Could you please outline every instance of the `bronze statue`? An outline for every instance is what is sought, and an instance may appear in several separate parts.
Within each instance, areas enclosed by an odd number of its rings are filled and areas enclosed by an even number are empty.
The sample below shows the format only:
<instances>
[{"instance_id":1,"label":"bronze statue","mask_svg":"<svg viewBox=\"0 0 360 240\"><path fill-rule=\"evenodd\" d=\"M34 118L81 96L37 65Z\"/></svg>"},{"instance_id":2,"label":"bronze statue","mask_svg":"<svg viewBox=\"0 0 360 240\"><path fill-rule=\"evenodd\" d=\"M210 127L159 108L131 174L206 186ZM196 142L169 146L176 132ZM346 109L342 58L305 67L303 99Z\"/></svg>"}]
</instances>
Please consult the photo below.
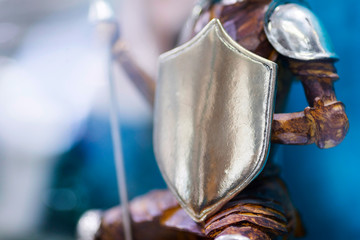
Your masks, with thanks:
<instances>
[{"instance_id":1,"label":"bronze statue","mask_svg":"<svg viewBox=\"0 0 360 240\"><path fill-rule=\"evenodd\" d=\"M336 146L344 139L349 127L344 105L336 99L333 84L339 77L334 66L337 57L332 51L325 34L317 19L303 1L292 0L286 1L258 0L223 1L204 1L196 7L201 10L196 13L189 22L182 35L186 41L192 38L198 33L214 18L218 19L229 36L241 46L256 55L277 63L278 69L276 101L271 130L271 142L277 144L305 145L314 143L320 148L330 148ZM273 162L277 145L272 145L265 168L249 185L214 213L198 222L194 221L184 210L170 191L155 191L137 198L130 203L134 239L265 239L287 239L304 235L304 231L298 214L291 201L285 185L279 176L279 169ZM139 68L126 51L120 39L114 46L114 53L117 63L121 65L131 79L151 105L154 105L155 81ZM120 208L114 208L103 214L100 228L97 233L96 240L122 239L123 235ZM293 78L299 79L302 83L309 106L302 111L293 113L282 113Z\"/></svg>"}]
</instances>

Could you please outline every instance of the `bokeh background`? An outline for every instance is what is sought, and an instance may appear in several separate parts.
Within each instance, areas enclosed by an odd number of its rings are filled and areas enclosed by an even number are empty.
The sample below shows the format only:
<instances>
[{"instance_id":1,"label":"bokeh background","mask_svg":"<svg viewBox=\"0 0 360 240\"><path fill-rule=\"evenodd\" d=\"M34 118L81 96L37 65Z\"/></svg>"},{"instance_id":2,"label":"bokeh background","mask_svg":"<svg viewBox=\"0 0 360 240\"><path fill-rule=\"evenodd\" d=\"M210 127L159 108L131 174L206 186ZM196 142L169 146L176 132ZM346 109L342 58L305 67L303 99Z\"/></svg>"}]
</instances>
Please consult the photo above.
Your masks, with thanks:
<instances>
[{"instance_id":1,"label":"bokeh background","mask_svg":"<svg viewBox=\"0 0 360 240\"><path fill-rule=\"evenodd\" d=\"M309 0L313 10L323 22L331 38L335 49L341 59L336 65L341 79L334 84L338 99L345 103L350 125L349 133L343 142L336 148L325 150L321 150L314 146L299 147L289 146L284 147L283 174L288 183L293 200L301 213L309 235L304 239L360 239L360 222L356 219L360 212L360 207L357 203L360 196L360 176L359 172L360 166L360 157L357 151L360 145L357 139L360 132L359 126L360 120L360 101L358 97L358 89L360 85L356 79L359 63L360 45L360 2L351 0L346 1L326 0ZM288 106L288 111L302 109L306 102L301 85L297 84L293 86Z\"/></svg>"},{"instance_id":2,"label":"bokeh background","mask_svg":"<svg viewBox=\"0 0 360 240\"><path fill-rule=\"evenodd\" d=\"M0 0L0 240L25 239L75 239L76 224L82 213L89 209L107 209L119 203L108 116L108 98L106 45L93 23L88 21L89 0ZM360 239L360 173L359 144L358 140L360 116L359 82L360 50L360 2L355 0L340 1L334 0L309 0L313 10L320 18L328 31L340 60L336 65L341 78L335 85L338 98L345 103L350 122L350 132L342 144L334 149L320 150L315 146L282 146L281 160L283 173L295 204L299 209L308 232L306 239ZM114 6L120 22L123 37L128 43L128 48L139 63L151 76L156 74L156 56L168 47L173 35L178 29L191 8L193 0L116 0ZM130 199L156 188L166 188L155 163L152 148L152 118L150 108L126 78L120 69L116 68L116 73L121 131ZM287 111L301 111L307 106L301 83L295 83L291 91Z\"/></svg>"}]
</instances>

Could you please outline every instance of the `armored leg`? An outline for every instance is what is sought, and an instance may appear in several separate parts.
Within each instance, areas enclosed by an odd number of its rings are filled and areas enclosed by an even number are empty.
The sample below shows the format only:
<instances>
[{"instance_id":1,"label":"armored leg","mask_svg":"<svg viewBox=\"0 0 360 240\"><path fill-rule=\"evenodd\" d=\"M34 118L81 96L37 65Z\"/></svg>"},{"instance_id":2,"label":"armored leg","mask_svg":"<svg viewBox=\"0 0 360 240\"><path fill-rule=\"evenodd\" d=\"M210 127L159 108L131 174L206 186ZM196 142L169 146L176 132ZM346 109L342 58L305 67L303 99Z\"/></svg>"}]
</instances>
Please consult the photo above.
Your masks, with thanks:
<instances>
[{"instance_id":1,"label":"armored leg","mask_svg":"<svg viewBox=\"0 0 360 240\"><path fill-rule=\"evenodd\" d=\"M252 240L269 239L287 239L292 236L302 236L304 231L300 220L296 210L293 206L289 197L285 184L279 177L272 176L270 177L263 177L256 180L252 183L241 193L227 204L214 216L207 221L204 230L206 235L220 240L221 236L232 234L233 235L240 235Z\"/></svg>"},{"instance_id":2,"label":"armored leg","mask_svg":"<svg viewBox=\"0 0 360 240\"><path fill-rule=\"evenodd\" d=\"M175 199L169 191L154 191L146 195L134 199L131 203L131 212L133 224L134 239L163 240L190 239L214 239L221 240L234 238L227 238L228 235L245 237L251 240L276 239L287 239L292 236L302 236L304 231L302 227L296 210L293 206L290 199L284 182L277 176L259 177L236 197L228 203L217 213L206 221L204 225L196 224L177 203ZM121 219L121 209L118 207L104 213L102 220L101 226L97 234L97 240L119 239L123 239L123 235Z\"/></svg>"},{"instance_id":3,"label":"armored leg","mask_svg":"<svg viewBox=\"0 0 360 240\"><path fill-rule=\"evenodd\" d=\"M189 217L183 218L178 215L178 213L182 213L186 215L177 203L170 191L164 190L157 190L135 199L130 204L130 209L132 221L133 240L202 240L208 238L203 237L200 229ZM103 213L101 224L94 240L111 240L115 239L119 240L124 239L121 211L121 207L116 207ZM165 222L169 221L174 224L180 223L183 220L188 222L184 222L186 226L192 228L192 230L186 230L182 231L180 225L173 228L166 226Z\"/></svg>"}]
</instances>

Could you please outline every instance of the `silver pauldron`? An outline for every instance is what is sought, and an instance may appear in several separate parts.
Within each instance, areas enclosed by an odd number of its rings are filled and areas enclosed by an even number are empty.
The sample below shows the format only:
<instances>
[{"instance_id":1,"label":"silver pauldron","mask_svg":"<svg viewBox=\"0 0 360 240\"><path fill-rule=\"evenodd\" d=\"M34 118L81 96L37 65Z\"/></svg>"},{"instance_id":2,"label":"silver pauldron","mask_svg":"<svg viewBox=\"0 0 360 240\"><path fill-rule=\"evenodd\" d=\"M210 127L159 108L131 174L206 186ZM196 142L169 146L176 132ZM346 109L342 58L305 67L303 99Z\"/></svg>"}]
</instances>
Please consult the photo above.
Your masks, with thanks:
<instances>
[{"instance_id":1,"label":"silver pauldron","mask_svg":"<svg viewBox=\"0 0 360 240\"><path fill-rule=\"evenodd\" d=\"M281 54L287 57L299 60L337 59L337 57L333 50L333 49L326 32L318 19L303 1L293 1L279 0L281 1L276 1L270 6L265 18L265 31L268 39L274 48Z\"/></svg>"}]
</instances>

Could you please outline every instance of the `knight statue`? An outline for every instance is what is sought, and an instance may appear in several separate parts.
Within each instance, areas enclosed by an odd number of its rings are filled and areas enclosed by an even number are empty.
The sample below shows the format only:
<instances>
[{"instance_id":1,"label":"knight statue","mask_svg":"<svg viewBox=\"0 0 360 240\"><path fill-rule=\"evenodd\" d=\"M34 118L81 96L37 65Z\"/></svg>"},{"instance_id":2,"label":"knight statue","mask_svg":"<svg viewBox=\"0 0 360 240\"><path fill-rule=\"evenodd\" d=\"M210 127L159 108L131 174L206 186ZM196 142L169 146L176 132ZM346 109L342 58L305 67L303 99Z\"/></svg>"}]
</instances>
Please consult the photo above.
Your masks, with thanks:
<instances>
[{"instance_id":1,"label":"knight statue","mask_svg":"<svg viewBox=\"0 0 360 240\"><path fill-rule=\"evenodd\" d=\"M131 220L134 239L251 239L286 239L302 236L304 232L298 212L293 205L274 159L279 144L305 145L314 144L323 149L336 146L344 139L349 127L344 104L336 99L333 84L339 77L334 66L337 59L324 29L306 2L299 0L219 0L199 2L184 27L174 48L160 56L157 82L143 72L123 46L120 39L113 45L115 60L125 71L154 109L154 142L156 159L169 190L158 190L137 198L130 203ZM122 239L123 231L120 208L114 208L102 213L100 226L94 240ZM301 80L309 106L301 112L283 113L290 87L294 79Z\"/></svg>"}]
</instances>

